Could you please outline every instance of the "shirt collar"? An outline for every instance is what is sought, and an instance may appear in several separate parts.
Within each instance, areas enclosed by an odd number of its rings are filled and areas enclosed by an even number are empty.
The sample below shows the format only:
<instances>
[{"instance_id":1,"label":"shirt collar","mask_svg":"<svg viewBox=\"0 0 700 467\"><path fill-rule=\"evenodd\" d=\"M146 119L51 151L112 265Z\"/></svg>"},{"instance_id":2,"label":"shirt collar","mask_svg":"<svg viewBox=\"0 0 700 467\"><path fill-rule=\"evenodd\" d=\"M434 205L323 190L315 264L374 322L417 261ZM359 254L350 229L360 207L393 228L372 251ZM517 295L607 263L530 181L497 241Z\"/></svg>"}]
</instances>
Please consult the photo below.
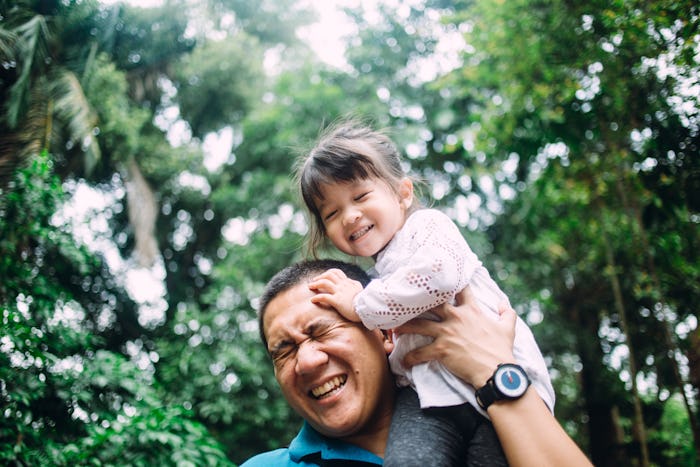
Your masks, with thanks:
<instances>
[{"instance_id":1,"label":"shirt collar","mask_svg":"<svg viewBox=\"0 0 700 467\"><path fill-rule=\"evenodd\" d=\"M289 446L289 450L290 458L296 462L300 462L304 457L315 454L320 453L323 459L340 459L362 461L382 465L382 459L376 455L355 445L331 438L322 435L305 422L298 434L292 441Z\"/></svg>"}]
</instances>

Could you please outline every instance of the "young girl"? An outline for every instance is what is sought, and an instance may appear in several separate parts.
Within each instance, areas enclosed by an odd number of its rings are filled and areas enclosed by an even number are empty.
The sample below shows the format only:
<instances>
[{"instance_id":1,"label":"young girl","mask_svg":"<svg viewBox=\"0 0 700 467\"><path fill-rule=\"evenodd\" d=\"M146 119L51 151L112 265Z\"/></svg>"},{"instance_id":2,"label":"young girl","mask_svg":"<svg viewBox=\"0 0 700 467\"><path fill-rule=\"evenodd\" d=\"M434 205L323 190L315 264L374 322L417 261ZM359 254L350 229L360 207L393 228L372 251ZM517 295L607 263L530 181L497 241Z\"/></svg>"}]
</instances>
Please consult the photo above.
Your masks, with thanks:
<instances>
[{"instance_id":1,"label":"young girl","mask_svg":"<svg viewBox=\"0 0 700 467\"><path fill-rule=\"evenodd\" d=\"M444 214L434 209L420 209L414 200L413 183L402 170L400 156L393 142L383 134L351 121L332 127L300 163L297 173L303 199L313 218L309 246L314 255L321 244L328 239L339 250L349 255L374 258L375 266L370 273L374 278L365 289L338 270L331 270L315 278L309 286L318 293L312 301L336 308L347 320L363 323L368 328L392 329L418 316L430 318L429 310L440 304L453 300L456 293L468 286L480 305L498 315L497 305L507 299L467 244L456 225ZM415 465L507 465L493 428L478 401L473 387L464 383L435 361L407 368L402 365L403 356L412 349L427 344L425 336L399 335L389 360L400 387L383 465ZM531 332L522 320L517 319L514 355L549 408L553 410L554 394L544 360Z\"/></svg>"}]
</instances>

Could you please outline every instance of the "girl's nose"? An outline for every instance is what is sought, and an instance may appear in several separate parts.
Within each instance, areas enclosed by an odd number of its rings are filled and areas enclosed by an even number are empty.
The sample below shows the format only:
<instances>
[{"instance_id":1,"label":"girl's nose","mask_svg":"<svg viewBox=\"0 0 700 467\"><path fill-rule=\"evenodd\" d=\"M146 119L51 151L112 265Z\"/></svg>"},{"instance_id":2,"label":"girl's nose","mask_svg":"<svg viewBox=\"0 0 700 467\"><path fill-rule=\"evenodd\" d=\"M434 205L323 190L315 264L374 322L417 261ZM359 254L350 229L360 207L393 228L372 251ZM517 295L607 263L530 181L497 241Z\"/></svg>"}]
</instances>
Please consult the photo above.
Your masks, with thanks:
<instances>
[{"instance_id":1,"label":"girl's nose","mask_svg":"<svg viewBox=\"0 0 700 467\"><path fill-rule=\"evenodd\" d=\"M357 209L351 208L352 209L347 209L344 214L344 221L345 225L350 225L355 223L359 220L361 216L361 212Z\"/></svg>"}]
</instances>

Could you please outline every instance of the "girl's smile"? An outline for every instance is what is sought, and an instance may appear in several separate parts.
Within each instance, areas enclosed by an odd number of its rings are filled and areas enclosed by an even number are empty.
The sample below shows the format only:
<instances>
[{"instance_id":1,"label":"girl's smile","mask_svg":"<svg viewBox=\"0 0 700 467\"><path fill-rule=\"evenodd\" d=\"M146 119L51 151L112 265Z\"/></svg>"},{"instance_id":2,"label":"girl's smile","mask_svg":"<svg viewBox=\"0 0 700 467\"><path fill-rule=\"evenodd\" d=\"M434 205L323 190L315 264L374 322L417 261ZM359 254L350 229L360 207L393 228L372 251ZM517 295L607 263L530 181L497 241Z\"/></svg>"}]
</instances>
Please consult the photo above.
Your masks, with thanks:
<instances>
[{"instance_id":1,"label":"girl's smile","mask_svg":"<svg viewBox=\"0 0 700 467\"><path fill-rule=\"evenodd\" d=\"M403 179L395 191L387 182L376 178L369 178L347 182L322 185L322 196L317 203L317 207L323 221L326 237L341 251L352 256L373 257L384 248L403 225L406 217L406 213L412 202L413 193L411 180Z\"/></svg>"}]
</instances>

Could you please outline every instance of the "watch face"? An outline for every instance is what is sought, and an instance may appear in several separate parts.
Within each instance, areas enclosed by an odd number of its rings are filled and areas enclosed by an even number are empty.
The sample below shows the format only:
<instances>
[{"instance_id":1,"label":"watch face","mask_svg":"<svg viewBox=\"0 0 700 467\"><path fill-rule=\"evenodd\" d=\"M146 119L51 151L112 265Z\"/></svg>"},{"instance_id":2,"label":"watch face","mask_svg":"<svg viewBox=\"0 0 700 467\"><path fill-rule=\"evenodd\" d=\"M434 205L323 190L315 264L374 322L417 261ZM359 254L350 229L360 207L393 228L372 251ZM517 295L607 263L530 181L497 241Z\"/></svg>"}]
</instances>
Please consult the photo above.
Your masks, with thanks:
<instances>
[{"instance_id":1,"label":"watch face","mask_svg":"<svg viewBox=\"0 0 700 467\"><path fill-rule=\"evenodd\" d=\"M527 376L519 366L510 364L506 364L499 367L494 376L494 383L499 391L506 397L513 398L521 396L525 391L529 384Z\"/></svg>"}]
</instances>

